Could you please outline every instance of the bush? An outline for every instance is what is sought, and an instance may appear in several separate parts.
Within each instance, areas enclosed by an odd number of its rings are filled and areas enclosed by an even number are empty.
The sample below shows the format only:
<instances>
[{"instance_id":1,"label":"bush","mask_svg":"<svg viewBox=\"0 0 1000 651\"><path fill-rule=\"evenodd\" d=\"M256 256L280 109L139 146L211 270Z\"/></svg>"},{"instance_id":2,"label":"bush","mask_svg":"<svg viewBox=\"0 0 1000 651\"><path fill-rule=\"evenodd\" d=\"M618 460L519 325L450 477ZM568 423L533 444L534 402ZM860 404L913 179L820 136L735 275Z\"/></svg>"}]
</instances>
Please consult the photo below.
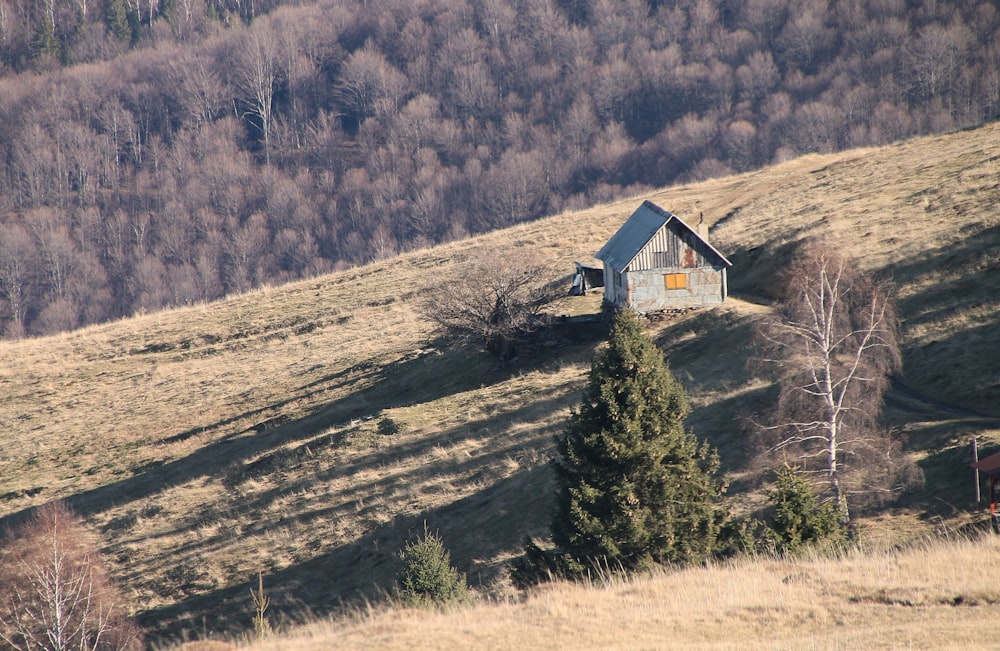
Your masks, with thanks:
<instances>
[{"instance_id":1,"label":"bush","mask_svg":"<svg viewBox=\"0 0 1000 651\"><path fill-rule=\"evenodd\" d=\"M786 466L777 472L776 487L767 494L775 506L774 514L770 527L777 550L787 552L796 552L807 546L823 545L835 548L846 542L847 534L839 509L833 501L821 502L813 491L809 482L803 474L793 467Z\"/></svg>"},{"instance_id":2,"label":"bush","mask_svg":"<svg viewBox=\"0 0 1000 651\"><path fill-rule=\"evenodd\" d=\"M400 434L402 430L402 428L399 422L389 417L382 417L377 424L377 433L382 436L394 436Z\"/></svg>"},{"instance_id":3,"label":"bush","mask_svg":"<svg viewBox=\"0 0 1000 651\"><path fill-rule=\"evenodd\" d=\"M552 284L552 271L547 265L536 260L532 253L516 250L506 251L492 251L480 254L457 272L454 279L428 291L420 306L423 316L433 322L443 334L459 342L480 346L484 350L505 360L516 356L516 342L542 327L547 322L541 310L556 297L556 289Z\"/></svg>"},{"instance_id":4,"label":"bush","mask_svg":"<svg viewBox=\"0 0 1000 651\"><path fill-rule=\"evenodd\" d=\"M399 601L408 605L422 607L464 601L467 596L466 577L450 565L450 553L444 548L443 542L439 536L428 531L425 525L423 538L407 545L399 554L404 566L396 577L393 595Z\"/></svg>"}]
</instances>

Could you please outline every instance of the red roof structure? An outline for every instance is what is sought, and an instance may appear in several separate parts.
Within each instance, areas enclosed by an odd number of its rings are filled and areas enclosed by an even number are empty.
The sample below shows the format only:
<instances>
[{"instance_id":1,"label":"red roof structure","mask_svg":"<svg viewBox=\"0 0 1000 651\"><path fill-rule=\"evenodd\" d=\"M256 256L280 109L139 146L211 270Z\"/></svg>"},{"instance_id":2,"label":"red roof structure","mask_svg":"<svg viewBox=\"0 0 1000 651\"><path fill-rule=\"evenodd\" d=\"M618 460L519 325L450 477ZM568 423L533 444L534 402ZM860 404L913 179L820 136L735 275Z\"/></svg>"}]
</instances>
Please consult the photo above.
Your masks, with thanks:
<instances>
[{"instance_id":1,"label":"red roof structure","mask_svg":"<svg viewBox=\"0 0 1000 651\"><path fill-rule=\"evenodd\" d=\"M969 465L973 468L991 475L995 475L1000 474L1000 453L995 453Z\"/></svg>"}]
</instances>

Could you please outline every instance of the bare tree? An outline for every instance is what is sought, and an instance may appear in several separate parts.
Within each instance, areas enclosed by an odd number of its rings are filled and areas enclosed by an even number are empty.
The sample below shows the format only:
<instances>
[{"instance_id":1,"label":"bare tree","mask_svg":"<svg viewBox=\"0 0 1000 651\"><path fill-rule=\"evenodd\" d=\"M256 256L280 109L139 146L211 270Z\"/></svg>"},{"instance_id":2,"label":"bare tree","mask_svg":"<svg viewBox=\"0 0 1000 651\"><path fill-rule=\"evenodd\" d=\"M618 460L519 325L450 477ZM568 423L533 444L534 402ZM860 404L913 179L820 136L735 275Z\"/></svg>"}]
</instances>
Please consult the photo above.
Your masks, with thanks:
<instances>
[{"instance_id":1,"label":"bare tree","mask_svg":"<svg viewBox=\"0 0 1000 651\"><path fill-rule=\"evenodd\" d=\"M7 648L17 651L111 651L139 649L141 639L137 629L125 615L123 598L110 581L98 557L95 544L67 506L60 501L42 506L30 520L9 535L0 554L0 638Z\"/></svg>"},{"instance_id":2,"label":"bare tree","mask_svg":"<svg viewBox=\"0 0 1000 651\"><path fill-rule=\"evenodd\" d=\"M833 497L845 520L849 522L848 489L842 484L845 474L889 477L892 464L888 456L892 449L891 439L877 427L877 420L890 375L900 364L896 319L890 286L855 273L847 260L824 242L805 246L791 264L785 300L775 315L760 323L759 335L766 349L763 358L777 369L780 392L773 424L764 428L768 451L790 454L827 477Z\"/></svg>"},{"instance_id":3,"label":"bare tree","mask_svg":"<svg viewBox=\"0 0 1000 651\"><path fill-rule=\"evenodd\" d=\"M538 217L544 212L550 191L544 154L537 149L526 152L505 151L498 162L485 171L483 184L479 187L486 228L501 227Z\"/></svg>"},{"instance_id":4,"label":"bare tree","mask_svg":"<svg viewBox=\"0 0 1000 651\"><path fill-rule=\"evenodd\" d=\"M37 251L34 241L25 228L19 224L2 224L0 228L0 297L5 297L10 314L10 321L6 327L7 334L16 338L23 337L26 331L27 315L33 299Z\"/></svg>"},{"instance_id":5,"label":"bare tree","mask_svg":"<svg viewBox=\"0 0 1000 651\"><path fill-rule=\"evenodd\" d=\"M272 129L274 97L279 80L279 66L277 46L274 33L269 24L265 26L257 26L245 32L240 43L238 59L236 59L235 84L247 107L243 117L247 118L259 131L264 154L265 164L270 164L270 137Z\"/></svg>"},{"instance_id":6,"label":"bare tree","mask_svg":"<svg viewBox=\"0 0 1000 651\"><path fill-rule=\"evenodd\" d=\"M375 116L381 112L395 114L404 97L407 84L406 77L390 63L384 55L369 44L352 53L344 62L341 68L336 93L339 102L349 116L359 124L369 117Z\"/></svg>"},{"instance_id":7,"label":"bare tree","mask_svg":"<svg viewBox=\"0 0 1000 651\"><path fill-rule=\"evenodd\" d=\"M505 359L514 356L516 340L536 329L542 324L541 311L554 297L550 268L525 251L493 251L478 256L457 272L456 278L430 291L421 305L421 312L445 333L454 338L481 346L487 351Z\"/></svg>"}]
</instances>

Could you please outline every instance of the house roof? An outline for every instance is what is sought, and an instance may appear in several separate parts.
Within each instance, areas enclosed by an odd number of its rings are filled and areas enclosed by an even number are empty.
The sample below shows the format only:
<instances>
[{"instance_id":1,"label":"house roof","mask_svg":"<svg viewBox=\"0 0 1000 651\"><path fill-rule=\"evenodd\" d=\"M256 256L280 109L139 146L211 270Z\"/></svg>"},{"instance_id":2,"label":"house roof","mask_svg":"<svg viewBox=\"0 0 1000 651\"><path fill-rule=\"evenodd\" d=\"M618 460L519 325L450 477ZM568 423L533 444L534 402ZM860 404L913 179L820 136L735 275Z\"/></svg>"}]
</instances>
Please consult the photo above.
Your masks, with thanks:
<instances>
[{"instance_id":1,"label":"house roof","mask_svg":"<svg viewBox=\"0 0 1000 651\"><path fill-rule=\"evenodd\" d=\"M997 474L1000 469L1000 453L995 453L969 465L978 470L992 475Z\"/></svg>"},{"instance_id":2,"label":"house roof","mask_svg":"<svg viewBox=\"0 0 1000 651\"><path fill-rule=\"evenodd\" d=\"M675 215L646 200L628 219L600 250L595 257L605 262L615 269L620 271L625 269L658 231L672 221L688 231L727 267L733 265L726 258L696 231Z\"/></svg>"}]
</instances>

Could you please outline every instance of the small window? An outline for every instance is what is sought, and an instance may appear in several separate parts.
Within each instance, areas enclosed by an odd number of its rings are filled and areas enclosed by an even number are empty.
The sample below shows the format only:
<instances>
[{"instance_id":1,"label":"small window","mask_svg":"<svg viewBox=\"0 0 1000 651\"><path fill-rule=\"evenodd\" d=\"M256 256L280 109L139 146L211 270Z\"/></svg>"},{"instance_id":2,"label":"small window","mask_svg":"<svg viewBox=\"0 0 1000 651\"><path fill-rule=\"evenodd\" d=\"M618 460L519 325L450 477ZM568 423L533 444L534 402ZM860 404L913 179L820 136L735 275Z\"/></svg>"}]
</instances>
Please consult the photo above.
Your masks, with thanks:
<instances>
[{"instance_id":1,"label":"small window","mask_svg":"<svg viewBox=\"0 0 1000 651\"><path fill-rule=\"evenodd\" d=\"M687 274L676 273L674 274L665 274L665 286L667 290L678 289L683 289L687 288Z\"/></svg>"}]
</instances>

